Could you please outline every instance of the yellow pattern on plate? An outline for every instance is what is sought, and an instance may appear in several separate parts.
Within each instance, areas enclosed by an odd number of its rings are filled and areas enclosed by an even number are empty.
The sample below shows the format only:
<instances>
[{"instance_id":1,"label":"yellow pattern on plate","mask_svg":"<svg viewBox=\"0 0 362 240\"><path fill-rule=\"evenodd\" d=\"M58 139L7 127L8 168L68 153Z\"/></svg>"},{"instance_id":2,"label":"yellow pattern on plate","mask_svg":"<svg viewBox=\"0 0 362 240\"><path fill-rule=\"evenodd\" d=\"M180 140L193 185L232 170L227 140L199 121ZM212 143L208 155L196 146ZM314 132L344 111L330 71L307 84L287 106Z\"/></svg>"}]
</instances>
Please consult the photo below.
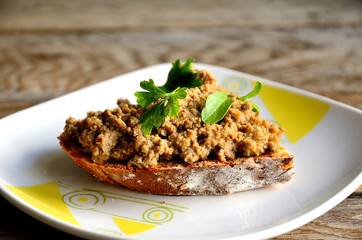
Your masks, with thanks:
<instances>
[{"instance_id":1,"label":"yellow pattern on plate","mask_svg":"<svg viewBox=\"0 0 362 240\"><path fill-rule=\"evenodd\" d=\"M142 223L134 221L122 219L114 217L113 218L113 219L119 228L127 235L137 234L151 229L157 227L156 225L149 224L145 223Z\"/></svg>"},{"instance_id":2,"label":"yellow pattern on plate","mask_svg":"<svg viewBox=\"0 0 362 240\"><path fill-rule=\"evenodd\" d=\"M268 109L279 124L286 129L285 134L292 143L296 143L315 127L328 111L331 105L316 99L294 93L278 88L266 85L264 85L263 89L259 95Z\"/></svg>"},{"instance_id":3,"label":"yellow pattern on plate","mask_svg":"<svg viewBox=\"0 0 362 240\"><path fill-rule=\"evenodd\" d=\"M67 206L62 200L62 195L58 186L57 182L52 182L44 184L33 186L25 187L5 186L20 198L41 211L66 222L76 225L81 226L75 219L69 210Z\"/></svg>"}]
</instances>

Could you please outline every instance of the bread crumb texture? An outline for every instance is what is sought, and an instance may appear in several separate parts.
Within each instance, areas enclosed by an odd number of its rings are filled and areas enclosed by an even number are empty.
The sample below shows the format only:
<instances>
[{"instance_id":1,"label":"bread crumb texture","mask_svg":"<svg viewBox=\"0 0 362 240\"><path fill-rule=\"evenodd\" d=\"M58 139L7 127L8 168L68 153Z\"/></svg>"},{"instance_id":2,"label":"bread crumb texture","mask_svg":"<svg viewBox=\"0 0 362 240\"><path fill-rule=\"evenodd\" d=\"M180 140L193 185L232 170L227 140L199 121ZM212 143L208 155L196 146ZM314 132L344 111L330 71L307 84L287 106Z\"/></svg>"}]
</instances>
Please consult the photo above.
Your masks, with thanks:
<instances>
[{"instance_id":1,"label":"bread crumb texture","mask_svg":"<svg viewBox=\"0 0 362 240\"><path fill-rule=\"evenodd\" d=\"M190 164L211 159L222 162L226 162L245 157L255 157L265 154L271 154L278 151L282 148L279 142L284 129L266 120L262 120L258 113L252 110L252 102L245 103L235 98L233 104L221 122L213 124L204 124L201 119L201 112L209 95L218 91L224 92L232 95L228 90L218 86L215 79L208 70L195 70L203 81L204 85L187 90L187 98L180 100L179 117L175 118L166 117L166 122L157 129L154 129L151 135L144 136L138 123L140 118L144 111L139 105L134 105L123 99L118 100L118 109L93 112L88 112L86 118L79 120L72 117L68 118L63 132L59 137L60 141L71 142L75 146L81 148L83 152L89 156L94 163L116 162L140 168L156 167L160 161L167 161L184 162ZM200 184L195 180L190 179L183 188L190 188ZM132 174L127 177L132 178Z\"/></svg>"}]
</instances>

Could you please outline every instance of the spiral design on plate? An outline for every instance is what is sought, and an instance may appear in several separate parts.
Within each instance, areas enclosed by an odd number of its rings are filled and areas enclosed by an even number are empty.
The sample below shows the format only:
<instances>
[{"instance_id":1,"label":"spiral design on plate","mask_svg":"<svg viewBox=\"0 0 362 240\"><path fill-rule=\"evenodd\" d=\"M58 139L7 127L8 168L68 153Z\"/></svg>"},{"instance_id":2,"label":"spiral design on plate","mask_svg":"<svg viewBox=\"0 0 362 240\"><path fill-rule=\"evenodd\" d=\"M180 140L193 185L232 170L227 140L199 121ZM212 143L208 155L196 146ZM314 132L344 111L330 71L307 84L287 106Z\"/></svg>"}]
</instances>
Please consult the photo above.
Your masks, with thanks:
<instances>
[{"instance_id":1,"label":"spiral design on plate","mask_svg":"<svg viewBox=\"0 0 362 240\"><path fill-rule=\"evenodd\" d=\"M225 78L222 81L220 85L225 88L229 90L231 92L241 96L244 95L245 95L247 88L247 80L244 78L240 76L232 75L230 75Z\"/></svg>"},{"instance_id":2,"label":"spiral design on plate","mask_svg":"<svg viewBox=\"0 0 362 240\"><path fill-rule=\"evenodd\" d=\"M143 213L143 219L148 222L155 223L164 223L169 221L173 219L173 212L170 210L166 208L160 207L154 207L147 210Z\"/></svg>"},{"instance_id":3,"label":"spiral design on plate","mask_svg":"<svg viewBox=\"0 0 362 240\"><path fill-rule=\"evenodd\" d=\"M74 191L76 192L71 192L64 195L63 198L64 203L71 207L79 209L88 210L94 210L95 208L104 204L106 200L103 194L99 193L100 192L88 191Z\"/></svg>"}]
</instances>

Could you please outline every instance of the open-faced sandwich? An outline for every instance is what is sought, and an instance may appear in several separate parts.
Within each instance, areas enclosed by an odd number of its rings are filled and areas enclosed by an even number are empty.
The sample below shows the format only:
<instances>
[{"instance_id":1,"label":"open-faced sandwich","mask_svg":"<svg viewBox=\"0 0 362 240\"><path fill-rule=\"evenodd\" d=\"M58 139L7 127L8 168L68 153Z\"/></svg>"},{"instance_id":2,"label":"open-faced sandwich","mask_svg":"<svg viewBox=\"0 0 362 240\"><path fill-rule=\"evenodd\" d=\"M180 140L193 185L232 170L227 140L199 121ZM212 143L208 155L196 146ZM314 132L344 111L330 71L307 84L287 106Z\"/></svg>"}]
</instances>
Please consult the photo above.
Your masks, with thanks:
<instances>
[{"instance_id":1,"label":"open-faced sandwich","mask_svg":"<svg viewBox=\"0 0 362 240\"><path fill-rule=\"evenodd\" d=\"M266 120L261 119L257 106L247 99L257 95L263 86L258 81L253 91L242 97L233 94L217 85L216 80L209 71L196 69L190 65L194 60L190 58L183 65L179 59L173 63L166 82L163 86L156 86L152 80L142 81L140 85L145 91L135 93L138 105L131 104L125 99L118 99L118 108L88 113L86 118L78 120L71 117L67 119L64 131L58 138L63 149L77 164L98 179L111 184L118 184L130 189L148 193L174 195L184 195L227 194L262 187L267 185L280 184L289 181L294 173L293 161L294 157L281 146L280 141L284 129Z\"/></svg>"}]
</instances>

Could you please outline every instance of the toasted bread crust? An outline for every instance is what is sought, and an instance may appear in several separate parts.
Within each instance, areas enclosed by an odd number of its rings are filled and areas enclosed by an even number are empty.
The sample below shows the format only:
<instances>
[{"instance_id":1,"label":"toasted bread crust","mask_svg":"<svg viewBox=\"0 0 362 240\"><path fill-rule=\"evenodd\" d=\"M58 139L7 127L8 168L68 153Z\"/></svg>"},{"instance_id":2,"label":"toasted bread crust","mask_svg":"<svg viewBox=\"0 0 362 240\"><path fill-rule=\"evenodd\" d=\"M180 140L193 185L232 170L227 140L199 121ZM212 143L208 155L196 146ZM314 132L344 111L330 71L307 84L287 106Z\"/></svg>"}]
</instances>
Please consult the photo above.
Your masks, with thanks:
<instances>
[{"instance_id":1,"label":"toasted bread crust","mask_svg":"<svg viewBox=\"0 0 362 240\"><path fill-rule=\"evenodd\" d=\"M120 163L94 163L82 150L75 147L72 143L60 138L60 144L65 152L81 167L90 173L96 178L110 184L114 184L138 191L147 193L169 195L221 195L258 188L269 185L280 184L289 181L294 173L293 161L295 157L284 150L271 154L265 154L257 157L241 158L226 162L221 162L217 160L208 160L191 164L168 161L160 162L156 167L142 168L138 168Z\"/></svg>"}]
</instances>

